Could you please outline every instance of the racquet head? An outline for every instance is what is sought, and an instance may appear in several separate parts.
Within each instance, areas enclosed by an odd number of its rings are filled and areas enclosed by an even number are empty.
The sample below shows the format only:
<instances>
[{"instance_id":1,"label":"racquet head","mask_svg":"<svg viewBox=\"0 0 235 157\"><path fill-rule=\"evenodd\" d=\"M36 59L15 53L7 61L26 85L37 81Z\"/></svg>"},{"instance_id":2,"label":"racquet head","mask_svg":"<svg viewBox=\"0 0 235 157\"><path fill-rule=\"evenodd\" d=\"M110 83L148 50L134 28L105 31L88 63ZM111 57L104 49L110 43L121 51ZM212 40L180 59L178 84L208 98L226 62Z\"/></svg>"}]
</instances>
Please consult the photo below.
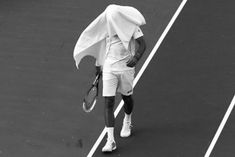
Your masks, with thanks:
<instances>
[{"instance_id":1,"label":"racquet head","mask_svg":"<svg viewBox=\"0 0 235 157\"><path fill-rule=\"evenodd\" d=\"M84 98L83 103L83 109L85 112L89 112L92 111L92 110L94 107L96 103L96 99L98 95L98 86L99 82L100 74L98 74L95 79L91 87L88 91Z\"/></svg>"}]
</instances>

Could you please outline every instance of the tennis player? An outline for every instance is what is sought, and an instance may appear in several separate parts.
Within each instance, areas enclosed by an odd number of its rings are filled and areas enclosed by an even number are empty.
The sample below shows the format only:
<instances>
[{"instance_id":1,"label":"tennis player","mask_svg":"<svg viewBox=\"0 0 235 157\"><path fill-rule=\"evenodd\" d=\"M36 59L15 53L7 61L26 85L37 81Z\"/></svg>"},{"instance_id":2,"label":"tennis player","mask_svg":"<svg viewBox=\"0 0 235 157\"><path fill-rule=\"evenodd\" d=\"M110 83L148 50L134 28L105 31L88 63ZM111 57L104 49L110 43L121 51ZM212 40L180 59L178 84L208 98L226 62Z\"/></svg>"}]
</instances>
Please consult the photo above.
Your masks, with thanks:
<instances>
[{"instance_id":1,"label":"tennis player","mask_svg":"<svg viewBox=\"0 0 235 157\"><path fill-rule=\"evenodd\" d=\"M115 122L114 113L115 97L118 91L120 93L124 102L124 109L125 115L123 121L123 125L120 134L121 137L129 137L131 134L131 129L132 123L131 118L134 104L132 95L133 93L133 84L136 65L141 58L146 48L146 46L142 31L140 26L145 24L145 20L141 13L136 9L129 6L109 5L102 14L99 15L84 31L81 35L75 47L74 56L77 67L81 59L86 55L90 55L96 58L96 73L102 72L103 84L103 96L105 101L104 110L104 116L107 133L107 141L105 145L102 149L102 152L111 152L116 149L116 145L114 135L114 130Z\"/></svg>"},{"instance_id":2,"label":"tennis player","mask_svg":"<svg viewBox=\"0 0 235 157\"><path fill-rule=\"evenodd\" d=\"M115 102L116 91L120 92L124 103L124 109L125 115L123 121L123 125L120 134L121 137L129 137L131 134L131 129L132 123L131 118L134 104L132 95L133 93L133 83L134 79L135 67L138 61L139 61L145 50L146 46L141 29L138 27L135 31L132 38L138 45L138 48L135 52L135 44L131 43L130 48L126 50L120 39L117 35L111 37L107 37L106 42L107 40L107 45L108 49L107 56L104 62L103 69L103 96L105 100L105 108L104 112L105 122L106 127L108 136L107 141L105 145L102 150L104 152L110 152L116 148L114 137L114 126L115 122L114 115L113 111ZM97 67L97 73L100 72L101 67Z\"/></svg>"}]
</instances>

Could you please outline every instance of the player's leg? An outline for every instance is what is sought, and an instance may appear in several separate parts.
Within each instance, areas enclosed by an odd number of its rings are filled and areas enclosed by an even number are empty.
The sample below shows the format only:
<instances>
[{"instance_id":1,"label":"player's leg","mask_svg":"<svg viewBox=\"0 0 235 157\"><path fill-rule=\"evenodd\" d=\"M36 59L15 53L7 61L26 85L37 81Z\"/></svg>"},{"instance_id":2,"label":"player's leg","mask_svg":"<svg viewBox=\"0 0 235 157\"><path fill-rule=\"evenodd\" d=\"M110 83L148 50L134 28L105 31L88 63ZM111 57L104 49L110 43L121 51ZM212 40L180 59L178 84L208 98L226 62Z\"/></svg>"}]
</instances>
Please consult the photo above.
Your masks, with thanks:
<instances>
[{"instance_id":1,"label":"player's leg","mask_svg":"<svg viewBox=\"0 0 235 157\"><path fill-rule=\"evenodd\" d=\"M134 104L133 99L131 95L128 96L122 95L122 98L124 102L124 107L123 105L125 115L124 116L122 128L120 134L121 137L129 137L131 134L132 120L131 118Z\"/></svg>"},{"instance_id":2,"label":"player's leg","mask_svg":"<svg viewBox=\"0 0 235 157\"><path fill-rule=\"evenodd\" d=\"M105 145L102 150L104 152L111 152L111 151L116 149L116 146L114 138L114 130L115 120L113 111L115 102L115 97L113 96L109 96L111 97L104 97L105 101L104 113L106 129L107 129L107 141Z\"/></svg>"},{"instance_id":3,"label":"player's leg","mask_svg":"<svg viewBox=\"0 0 235 157\"><path fill-rule=\"evenodd\" d=\"M104 114L105 119L105 123L106 127L114 127L115 119L114 120L114 115L113 111L115 102L115 96L111 96L107 97L104 97L105 101Z\"/></svg>"},{"instance_id":4,"label":"player's leg","mask_svg":"<svg viewBox=\"0 0 235 157\"><path fill-rule=\"evenodd\" d=\"M113 110L114 110L115 98L118 81L116 76L114 74L110 73L103 73L103 96L105 100L104 110L104 114L105 124L107 132L107 141L105 145L102 150L104 152L110 152L116 149L116 145L114 137L114 132L115 120Z\"/></svg>"},{"instance_id":5,"label":"player's leg","mask_svg":"<svg viewBox=\"0 0 235 157\"><path fill-rule=\"evenodd\" d=\"M134 105L134 101L133 100L132 95L129 95L125 96L127 95L122 95L122 98L124 102L124 106L123 106L125 114L130 115L132 113Z\"/></svg>"},{"instance_id":6,"label":"player's leg","mask_svg":"<svg viewBox=\"0 0 235 157\"><path fill-rule=\"evenodd\" d=\"M124 109L125 115L123 121L123 125L120 134L121 137L129 137L131 134L131 119L134 103L132 95L133 93L133 86L134 74L134 70L129 70L131 71L125 71L121 77L120 82L120 88L118 90L121 92L123 101L124 101Z\"/></svg>"},{"instance_id":7,"label":"player's leg","mask_svg":"<svg viewBox=\"0 0 235 157\"><path fill-rule=\"evenodd\" d=\"M131 124L131 117L134 105L134 101L133 100L132 95L127 96L123 95L122 94L122 98L124 102L124 108L123 106L125 115L124 118L124 123L129 123L130 126ZM125 136L124 134L123 136Z\"/></svg>"}]
</instances>

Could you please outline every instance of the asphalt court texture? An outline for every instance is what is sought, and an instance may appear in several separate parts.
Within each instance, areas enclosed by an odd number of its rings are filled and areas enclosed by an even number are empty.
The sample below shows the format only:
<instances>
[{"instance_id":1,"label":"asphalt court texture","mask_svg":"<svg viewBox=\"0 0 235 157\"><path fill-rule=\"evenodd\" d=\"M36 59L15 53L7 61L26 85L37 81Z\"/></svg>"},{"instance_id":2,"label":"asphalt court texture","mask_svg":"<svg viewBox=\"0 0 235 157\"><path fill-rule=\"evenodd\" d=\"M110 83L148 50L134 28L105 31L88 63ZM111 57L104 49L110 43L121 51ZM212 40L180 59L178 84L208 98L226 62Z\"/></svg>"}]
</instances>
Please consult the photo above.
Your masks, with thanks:
<instances>
[{"instance_id":1,"label":"asphalt court texture","mask_svg":"<svg viewBox=\"0 0 235 157\"><path fill-rule=\"evenodd\" d=\"M113 3L133 6L140 10L146 18L147 24L143 28L148 48L137 68L137 72L141 66L180 4L181 0L113 1L44 0L40 1L32 0L12 1L0 0L0 7L0 153L1 157L82 157L87 155L104 127L103 112L103 99L100 97L94 111L89 114L83 112L81 106L82 99L94 76L94 60L86 57L77 71L72 56L73 49L77 39L86 26L109 4ZM133 118L134 122L133 135L128 139L121 139L118 135L121 128L123 114L122 110L116 121L116 137L118 149L111 154L101 154L101 148L105 141L103 141L93 156L97 157L104 156L119 156L128 157L132 156L191 157L200 157L204 155L235 93L235 65L234 42L235 38L234 27L234 2L230 0L225 2L217 0L211 1L189 0L172 27L141 78L134 89L135 106ZM211 157L232 157L235 153L233 148L235 141L233 137L235 130L234 125L235 119L234 112L232 112L225 127L212 152ZM120 97L116 102L118 106Z\"/></svg>"}]
</instances>

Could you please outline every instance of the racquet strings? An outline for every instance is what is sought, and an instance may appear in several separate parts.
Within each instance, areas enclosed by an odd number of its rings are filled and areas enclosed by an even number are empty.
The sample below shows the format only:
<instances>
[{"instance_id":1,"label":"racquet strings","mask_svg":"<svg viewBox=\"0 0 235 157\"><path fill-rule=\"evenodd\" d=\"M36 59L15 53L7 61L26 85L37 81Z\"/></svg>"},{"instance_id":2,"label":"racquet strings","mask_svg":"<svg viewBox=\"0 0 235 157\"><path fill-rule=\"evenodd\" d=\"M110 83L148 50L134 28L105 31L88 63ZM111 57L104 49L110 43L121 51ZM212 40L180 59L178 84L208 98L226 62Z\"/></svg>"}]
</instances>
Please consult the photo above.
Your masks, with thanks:
<instances>
[{"instance_id":1,"label":"racquet strings","mask_svg":"<svg viewBox=\"0 0 235 157\"><path fill-rule=\"evenodd\" d=\"M83 108L85 112L90 112L94 107L96 103L96 98L98 95L98 89L99 77L101 77L97 75L97 76L94 82L93 83L92 87L89 89L85 97L84 98L83 104Z\"/></svg>"},{"instance_id":2,"label":"racquet strings","mask_svg":"<svg viewBox=\"0 0 235 157\"><path fill-rule=\"evenodd\" d=\"M84 99L83 106L84 111L89 112L94 108L96 102L96 98L98 90L96 86L93 86L88 92Z\"/></svg>"}]
</instances>

